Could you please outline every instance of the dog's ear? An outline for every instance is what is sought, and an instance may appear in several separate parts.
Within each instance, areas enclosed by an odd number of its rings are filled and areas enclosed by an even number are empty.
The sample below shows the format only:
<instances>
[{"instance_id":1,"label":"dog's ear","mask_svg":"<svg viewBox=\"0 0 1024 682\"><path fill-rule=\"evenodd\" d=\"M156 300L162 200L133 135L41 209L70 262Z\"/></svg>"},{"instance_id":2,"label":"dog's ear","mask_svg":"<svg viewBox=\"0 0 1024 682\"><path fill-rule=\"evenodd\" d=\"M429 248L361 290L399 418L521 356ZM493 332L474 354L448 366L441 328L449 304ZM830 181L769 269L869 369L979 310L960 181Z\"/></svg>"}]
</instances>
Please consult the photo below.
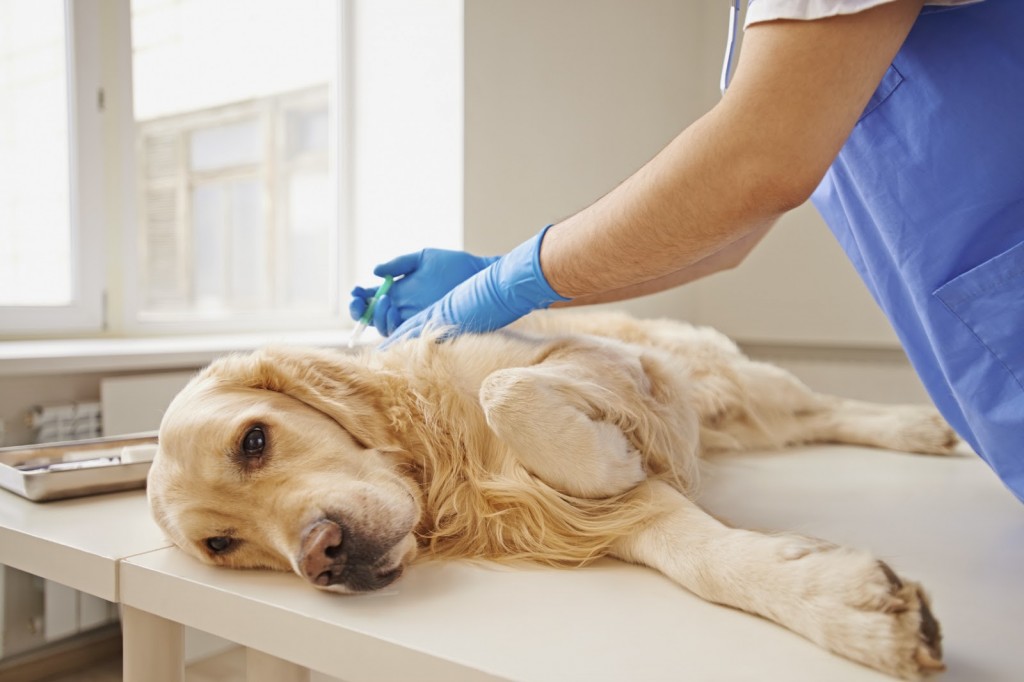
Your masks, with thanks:
<instances>
[{"instance_id":1,"label":"dog's ear","mask_svg":"<svg viewBox=\"0 0 1024 682\"><path fill-rule=\"evenodd\" d=\"M230 355L218 360L207 369L207 377L232 385L276 391L290 396L330 416L351 434L365 448L388 448L394 446L395 439L388 430L381 381L354 356L328 350L281 347L268 347L249 354Z\"/></svg>"}]
</instances>

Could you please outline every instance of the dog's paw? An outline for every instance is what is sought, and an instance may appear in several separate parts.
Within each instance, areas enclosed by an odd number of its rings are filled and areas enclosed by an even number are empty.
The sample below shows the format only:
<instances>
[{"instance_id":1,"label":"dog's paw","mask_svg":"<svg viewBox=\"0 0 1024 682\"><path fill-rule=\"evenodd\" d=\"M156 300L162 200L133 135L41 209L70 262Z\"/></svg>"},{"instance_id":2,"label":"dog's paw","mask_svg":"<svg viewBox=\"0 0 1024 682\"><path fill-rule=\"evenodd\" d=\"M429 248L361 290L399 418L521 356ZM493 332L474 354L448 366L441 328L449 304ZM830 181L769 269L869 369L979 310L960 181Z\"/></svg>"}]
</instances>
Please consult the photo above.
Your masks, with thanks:
<instances>
[{"instance_id":1,"label":"dog's paw","mask_svg":"<svg viewBox=\"0 0 1024 682\"><path fill-rule=\"evenodd\" d=\"M925 405L900 405L887 408L888 414L882 433L887 442L886 446L892 449L917 453L943 455L952 453L960 442L959 437L935 408Z\"/></svg>"},{"instance_id":2,"label":"dog's paw","mask_svg":"<svg viewBox=\"0 0 1024 682\"><path fill-rule=\"evenodd\" d=\"M526 470L552 488L577 497L590 498L610 497L631 490L647 477L641 454L617 425L595 419L573 404L575 396L559 393L543 376L528 370L510 369L491 373L482 384L479 397L488 426L501 441L510 447Z\"/></svg>"},{"instance_id":3,"label":"dog's paw","mask_svg":"<svg viewBox=\"0 0 1024 682\"><path fill-rule=\"evenodd\" d=\"M945 670L942 660L941 627L932 612L929 598L920 584L902 579L884 562L876 561L873 567L866 570L861 589L854 589L846 606L851 609L849 623L830 638L829 646L838 653L903 679L916 680L927 674Z\"/></svg>"},{"instance_id":4,"label":"dog's paw","mask_svg":"<svg viewBox=\"0 0 1024 682\"><path fill-rule=\"evenodd\" d=\"M788 561L800 581L796 621L790 626L827 649L863 664L905 679L916 680L927 674L943 670L940 626L932 613L928 596L918 583L902 579L887 565L866 553L826 544L810 544L803 538L796 538L782 548L781 556Z\"/></svg>"}]
</instances>

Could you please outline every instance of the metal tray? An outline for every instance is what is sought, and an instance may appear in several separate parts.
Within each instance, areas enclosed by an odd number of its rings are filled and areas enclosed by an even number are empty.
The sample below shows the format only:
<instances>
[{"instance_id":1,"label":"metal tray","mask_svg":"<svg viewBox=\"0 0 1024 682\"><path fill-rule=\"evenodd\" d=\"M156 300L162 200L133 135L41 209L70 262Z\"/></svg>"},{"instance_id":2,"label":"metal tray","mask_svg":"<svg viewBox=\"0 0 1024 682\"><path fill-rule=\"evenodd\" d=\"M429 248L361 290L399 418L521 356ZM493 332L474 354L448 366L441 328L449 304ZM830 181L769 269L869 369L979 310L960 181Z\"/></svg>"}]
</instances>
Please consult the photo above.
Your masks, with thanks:
<instances>
[{"instance_id":1,"label":"metal tray","mask_svg":"<svg viewBox=\"0 0 1024 682\"><path fill-rule=\"evenodd\" d=\"M32 501L48 501L144 487L157 442L156 431L137 434L44 444L0 448L0 486Z\"/></svg>"}]
</instances>

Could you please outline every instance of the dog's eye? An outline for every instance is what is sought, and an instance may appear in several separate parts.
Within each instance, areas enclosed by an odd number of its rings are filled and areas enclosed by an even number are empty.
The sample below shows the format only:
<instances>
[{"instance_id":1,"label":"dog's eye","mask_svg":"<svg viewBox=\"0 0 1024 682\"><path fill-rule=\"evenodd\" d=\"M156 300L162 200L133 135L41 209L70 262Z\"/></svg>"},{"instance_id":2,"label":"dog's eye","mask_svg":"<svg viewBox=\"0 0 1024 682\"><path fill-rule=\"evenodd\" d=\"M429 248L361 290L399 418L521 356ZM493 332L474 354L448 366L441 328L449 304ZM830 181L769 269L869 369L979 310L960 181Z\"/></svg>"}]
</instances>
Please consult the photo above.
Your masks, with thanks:
<instances>
[{"instance_id":1,"label":"dog's eye","mask_svg":"<svg viewBox=\"0 0 1024 682\"><path fill-rule=\"evenodd\" d=\"M241 447L242 451L245 456L254 458L262 455L267 443L267 439L262 427L256 426L248 430L242 440Z\"/></svg>"},{"instance_id":2,"label":"dog's eye","mask_svg":"<svg viewBox=\"0 0 1024 682\"><path fill-rule=\"evenodd\" d=\"M221 537L212 537L205 540L205 544L210 551L215 554L220 554L228 550L231 546L233 542L232 538L220 536Z\"/></svg>"}]
</instances>

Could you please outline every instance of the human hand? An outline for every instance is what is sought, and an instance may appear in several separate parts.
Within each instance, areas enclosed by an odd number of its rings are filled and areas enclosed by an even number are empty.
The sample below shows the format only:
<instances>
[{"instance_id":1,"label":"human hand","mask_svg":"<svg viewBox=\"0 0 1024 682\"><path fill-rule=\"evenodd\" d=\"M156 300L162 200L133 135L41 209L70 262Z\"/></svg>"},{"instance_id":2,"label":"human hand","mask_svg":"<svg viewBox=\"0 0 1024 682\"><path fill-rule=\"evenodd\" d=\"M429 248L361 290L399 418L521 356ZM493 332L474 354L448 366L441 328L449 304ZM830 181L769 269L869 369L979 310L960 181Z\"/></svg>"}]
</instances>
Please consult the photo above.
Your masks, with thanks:
<instances>
[{"instance_id":1,"label":"human hand","mask_svg":"<svg viewBox=\"0 0 1024 682\"><path fill-rule=\"evenodd\" d=\"M454 287L494 262L499 257L480 257L465 252L428 248L417 252L403 255L375 267L374 274L381 277L389 275L397 278L388 292L378 300L373 312L371 323L382 336L388 336L405 321L437 301ZM350 315L356 321L363 316L370 301L377 292L378 287L366 288L356 286L351 292Z\"/></svg>"},{"instance_id":2,"label":"human hand","mask_svg":"<svg viewBox=\"0 0 1024 682\"><path fill-rule=\"evenodd\" d=\"M438 328L451 327L445 334L480 333L498 329L536 309L545 308L558 301L568 301L550 287L540 267L539 251L546 229L457 286L434 304L403 323L380 347L384 349L399 341L419 336L427 327Z\"/></svg>"}]
</instances>

